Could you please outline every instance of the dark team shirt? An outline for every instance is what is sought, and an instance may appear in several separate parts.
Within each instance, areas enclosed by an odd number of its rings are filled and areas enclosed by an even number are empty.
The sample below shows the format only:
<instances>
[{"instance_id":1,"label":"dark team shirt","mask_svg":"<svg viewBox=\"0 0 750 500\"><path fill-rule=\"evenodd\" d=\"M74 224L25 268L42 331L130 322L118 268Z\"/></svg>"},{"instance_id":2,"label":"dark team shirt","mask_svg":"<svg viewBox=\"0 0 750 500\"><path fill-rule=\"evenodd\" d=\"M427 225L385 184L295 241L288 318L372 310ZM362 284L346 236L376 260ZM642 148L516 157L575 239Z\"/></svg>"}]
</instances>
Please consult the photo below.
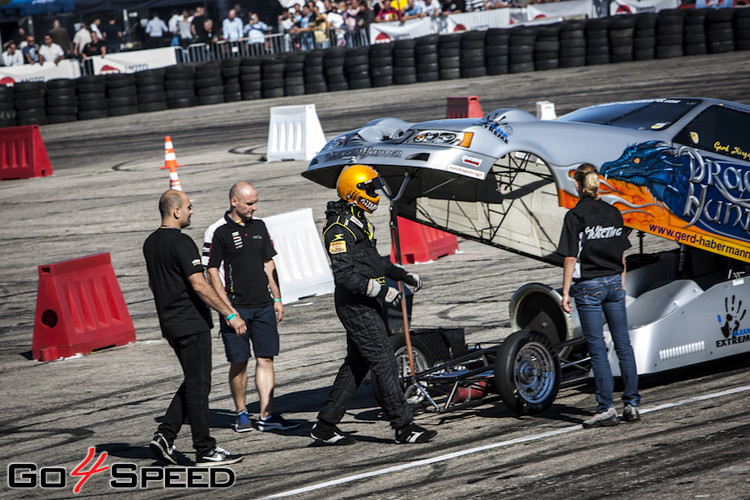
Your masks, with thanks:
<instances>
[{"instance_id":1,"label":"dark team shirt","mask_svg":"<svg viewBox=\"0 0 750 500\"><path fill-rule=\"evenodd\" d=\"M564 257L577 257L577 264L573 276L574 280L589 279L623 273L622 254L631 246L626 234L621 213L618 209L603 201L590 198L582 198L575 207L566 213L557 252Z\"/></svg>"},{"instance_id":2,"label":"dark team shirt","mask_svg":"<svg viewBox=\"0 0 750 500\"><path fill-rule=\"evenodd\" d=\"M253 308L266 307L273 302L268 286L268 278L264 270L264 264L274 257L276 253L264 222L258 219L251 219L243 225L238 224L227 215L224 215L227 223L217 228L214 234L211 246L208 268L219 268L223 261L225 277L225 289L232 305L236 307Z\"/></svg>"},{"instance_id":3,"label":"dark team shirt","mask_svg":"<svg viewBox=\"0 0 750 500\"><path fill-rule=\"evenodd\" d=\"M197 247L191 238L177 229L167 228L159 228L146 239L143 246L143 251L163 336L173 338L209 331L213 326L209 309L193 289L188 278L194 273L203 272L204 268L201 262Z\"/></svg>"}]
</instances>

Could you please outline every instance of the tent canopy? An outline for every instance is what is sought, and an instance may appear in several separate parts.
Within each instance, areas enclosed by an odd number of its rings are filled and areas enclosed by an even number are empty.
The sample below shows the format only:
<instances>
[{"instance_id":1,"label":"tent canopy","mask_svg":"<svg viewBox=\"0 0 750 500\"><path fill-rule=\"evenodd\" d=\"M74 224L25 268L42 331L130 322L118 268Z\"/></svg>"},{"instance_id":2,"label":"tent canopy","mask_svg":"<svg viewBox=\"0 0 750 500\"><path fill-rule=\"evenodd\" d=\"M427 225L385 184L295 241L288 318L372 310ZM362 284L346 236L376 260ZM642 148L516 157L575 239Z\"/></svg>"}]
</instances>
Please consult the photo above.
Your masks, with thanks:
<instances>
[{"instance_id":1,"label":"tent canopy","mask_svg":"<svg viewBox=\"0 0 750 500\"><path fill-rule=\"evenodd\" d=\"M148 9L181 5L195 5L217 0L200 0L192 2L189 0L129 0L80 0L74 1L76 10L82 13L93 12L103 12L112 11Z\"/></svg>"},{"instance_id":2,"label":"tent canopy","mask_svg":"<svg viewBox=\"0 0 750 500\"><path fill-rule=\"evenodd\" d=\"M69 12L75 10L75 0L13 0L0 8L0 10L3 14L10 15L18 15L22 16L50 14L62 12Z\"/></svg>"}]
</instances>

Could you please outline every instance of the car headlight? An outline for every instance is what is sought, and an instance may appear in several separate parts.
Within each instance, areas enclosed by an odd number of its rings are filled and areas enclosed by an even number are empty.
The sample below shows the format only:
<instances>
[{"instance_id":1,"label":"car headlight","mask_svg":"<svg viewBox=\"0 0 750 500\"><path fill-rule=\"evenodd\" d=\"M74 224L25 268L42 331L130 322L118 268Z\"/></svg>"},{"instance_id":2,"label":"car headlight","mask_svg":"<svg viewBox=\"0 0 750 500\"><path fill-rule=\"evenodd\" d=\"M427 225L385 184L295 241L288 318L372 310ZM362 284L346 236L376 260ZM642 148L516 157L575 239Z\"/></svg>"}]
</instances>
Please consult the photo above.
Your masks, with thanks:
<instances>
[{"instance_id":1,"label":"car headlight","mask_svg":"<svg viewBox=\"0 0 750 500\"><path fill-rule=\"evenodd\" d=\"M468 148L471 144L473 133L469 132L460 132L436 130L423 130L417 132L404 142L406 143L458 146Z\"/></svg>"}]
</instances>

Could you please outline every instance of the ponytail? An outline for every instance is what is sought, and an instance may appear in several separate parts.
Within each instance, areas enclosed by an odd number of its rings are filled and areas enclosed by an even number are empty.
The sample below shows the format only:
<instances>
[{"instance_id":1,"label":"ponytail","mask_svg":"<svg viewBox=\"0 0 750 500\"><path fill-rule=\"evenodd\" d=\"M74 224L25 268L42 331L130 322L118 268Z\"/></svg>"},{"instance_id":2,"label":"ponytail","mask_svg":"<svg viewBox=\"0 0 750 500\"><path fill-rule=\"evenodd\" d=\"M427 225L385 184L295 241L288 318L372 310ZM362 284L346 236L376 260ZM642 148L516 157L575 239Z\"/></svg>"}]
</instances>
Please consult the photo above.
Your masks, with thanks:
<instances>
[{"instance_id":1,"label":"ponytail","mask_svg":"<svg viewBox=\"0 0 750 500\"><path fill-rule=\"evenodd\" d=\"M578 182L580 197L587 197L595 199L599 199L599 174L597 169L591 163L582 163L576 170L574 174L574 179Z\"/></svg>"}]
</instances>

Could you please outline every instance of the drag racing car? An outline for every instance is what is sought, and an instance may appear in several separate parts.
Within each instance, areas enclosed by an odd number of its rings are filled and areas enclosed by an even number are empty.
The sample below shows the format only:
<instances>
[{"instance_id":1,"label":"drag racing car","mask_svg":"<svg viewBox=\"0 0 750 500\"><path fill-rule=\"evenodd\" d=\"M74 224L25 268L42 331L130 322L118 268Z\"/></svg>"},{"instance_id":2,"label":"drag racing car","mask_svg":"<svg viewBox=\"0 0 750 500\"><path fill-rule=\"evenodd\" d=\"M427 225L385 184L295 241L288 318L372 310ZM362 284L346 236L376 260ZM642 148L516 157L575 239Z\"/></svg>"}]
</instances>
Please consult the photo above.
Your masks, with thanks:
<instances>
[{"instance_id":1,"label":"drag racing car","mask_svg":"<svg viewBox=\"0 0 750 500\"><path fill-rule=\"evenodd\" d=\"M627 228L678 242L675 250L628 255L627 308L630 334L639 374L653 374L750 351L750 202L750 106L707 98L662 98L600 104L580 109L553 120L540 120L521 109L498 109L482 117L409 123L397 118L382 118L331 139L303 172L304 177L333 189L340 171L351 163L371 164L390 188L387 194L399 216L547 263L562 265L562 258L555 253L565 212L578 202L572 173L584 161L599 167L602 198L620 210ZM407 358L402 345L400 356L404 386L411 400L426 400L437 409L438 396L445 397L444 408L456 400L456 393L493 384L512 411L533 414L549 409L562 382L588 376L589 368L577 313L567 314L560 308L561 291L537 282L520 286L509 302L512 334L501 342L468 347L440 364L420 359L419 344ZM609 349L612 373L620 375L614 349Z\"/></svg>"}]
</instances>

